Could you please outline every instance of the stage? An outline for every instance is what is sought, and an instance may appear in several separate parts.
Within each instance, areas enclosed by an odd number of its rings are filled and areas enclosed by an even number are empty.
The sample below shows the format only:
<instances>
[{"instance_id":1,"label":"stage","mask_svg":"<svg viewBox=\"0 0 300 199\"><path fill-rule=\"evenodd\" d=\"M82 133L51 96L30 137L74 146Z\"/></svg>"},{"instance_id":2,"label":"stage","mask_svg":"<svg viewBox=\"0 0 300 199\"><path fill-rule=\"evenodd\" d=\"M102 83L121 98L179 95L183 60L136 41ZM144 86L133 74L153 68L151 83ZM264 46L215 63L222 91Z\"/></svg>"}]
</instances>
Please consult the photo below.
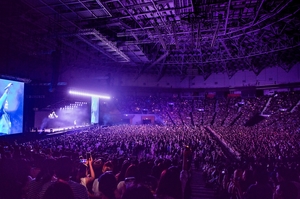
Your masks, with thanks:
<instances>
[{"instance_id":1,"label":"stage","mask_svg":"<svg viewBox=\"0 0 300 199\"><path fill-rule=\"evenodd\" d=\"M77 130L82 130L86 128L93 126L89 124L86 125L74 126L60 127L56 128L44 129L36 130L38 129L34 129L30 132L38 132L40 134L52 135L56 135L72 131Z\"/></svg>"}]
</instances>

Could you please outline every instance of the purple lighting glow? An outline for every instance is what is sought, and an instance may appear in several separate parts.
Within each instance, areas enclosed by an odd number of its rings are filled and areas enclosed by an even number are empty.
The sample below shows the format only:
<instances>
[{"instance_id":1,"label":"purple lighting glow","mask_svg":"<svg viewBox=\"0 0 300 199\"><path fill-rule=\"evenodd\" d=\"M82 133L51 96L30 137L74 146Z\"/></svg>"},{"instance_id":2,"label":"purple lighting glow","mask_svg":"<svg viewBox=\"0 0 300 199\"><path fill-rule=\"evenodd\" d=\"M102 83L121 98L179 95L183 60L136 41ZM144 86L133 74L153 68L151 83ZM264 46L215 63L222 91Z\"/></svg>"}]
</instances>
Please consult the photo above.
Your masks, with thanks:
<instances>
[{"instance_id":1,"label":"purple lighting glow","mask_svg":"<svg viewBox=\"0 0 300 199\"><path fill-rule=\"evenodd\" d=\"M110 99L110 96L108 96L93 94L87 93L75 91L70 90L69 93L70 94L84 96L90 97L94 97L104 99Z\"/></svg>"}]
</instances>

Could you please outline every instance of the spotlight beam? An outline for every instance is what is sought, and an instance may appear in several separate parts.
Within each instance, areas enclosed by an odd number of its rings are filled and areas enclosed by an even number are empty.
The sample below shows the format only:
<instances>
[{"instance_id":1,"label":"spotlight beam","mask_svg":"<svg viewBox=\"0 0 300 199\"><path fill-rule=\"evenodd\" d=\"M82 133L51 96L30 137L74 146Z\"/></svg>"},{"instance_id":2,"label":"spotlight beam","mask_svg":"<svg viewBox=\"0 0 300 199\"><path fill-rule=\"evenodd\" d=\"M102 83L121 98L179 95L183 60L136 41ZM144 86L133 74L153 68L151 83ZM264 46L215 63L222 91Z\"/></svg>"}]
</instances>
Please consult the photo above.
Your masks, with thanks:
<instances>
[{"instance_id":1,"label":"spotlight beam","mask_svg":"<svg viewBox=\"0 0 300 199\"><path fill-rule=\"evenodd\" d=\"M104 99L110 99L110 96L99 95L95 94L86 93L77 91L73 91L71 90L70 89L69 94L83 96L90 97L94 97Z\"/></svg>"}]
</instances>

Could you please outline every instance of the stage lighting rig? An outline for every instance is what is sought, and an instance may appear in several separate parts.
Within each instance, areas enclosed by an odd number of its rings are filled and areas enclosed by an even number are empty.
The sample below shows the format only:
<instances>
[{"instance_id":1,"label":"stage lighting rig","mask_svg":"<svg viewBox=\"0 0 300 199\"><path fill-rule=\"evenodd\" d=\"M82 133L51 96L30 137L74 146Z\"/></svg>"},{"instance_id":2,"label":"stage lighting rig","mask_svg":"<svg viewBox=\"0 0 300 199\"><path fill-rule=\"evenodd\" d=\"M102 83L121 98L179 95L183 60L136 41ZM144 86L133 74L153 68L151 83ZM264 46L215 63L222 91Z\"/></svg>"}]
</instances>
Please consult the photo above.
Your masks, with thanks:
<instances>
[{"instance_id":1,"label":"stage lighting rig","mask_svg":"<svg viewBox=\"0 0 300 199\"><path fill-rule=\"evenodd\" d=\"M94 97L104 99L110 99L110 96L101 95L88 93L76 91L70 90L69 93L70 94L89 97Z\"/></svg>"}]
</instances>

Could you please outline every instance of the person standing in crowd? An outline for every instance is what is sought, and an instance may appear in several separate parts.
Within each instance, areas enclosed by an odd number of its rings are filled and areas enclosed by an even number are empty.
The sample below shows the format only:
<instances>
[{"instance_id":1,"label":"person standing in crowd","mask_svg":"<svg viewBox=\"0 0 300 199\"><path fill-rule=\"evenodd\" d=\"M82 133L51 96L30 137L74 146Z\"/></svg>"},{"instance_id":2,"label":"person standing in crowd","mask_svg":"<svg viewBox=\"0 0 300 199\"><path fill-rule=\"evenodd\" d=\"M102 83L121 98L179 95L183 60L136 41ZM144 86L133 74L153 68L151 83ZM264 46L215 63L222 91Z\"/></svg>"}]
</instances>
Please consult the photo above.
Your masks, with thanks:
<instances>
[{"instance_id":1,"label":"person standing in crowd","mask_svg":"<svg viewBox=\"0 0 300 199\"><path fill-rule=\"evenodd\" d=\"M62 182L55 182L48 188L43 197L43 199L75 199L73 192L70 186L70 185L67 184Z\"/></svg>"},{"instance_id":2,"label":"person standing in crowd","mask_svg":"<svg viewBox=\"0 0 300 199\"><path fill-rule=\"evenodd\" d=\"M56 162L56 168L55 172L57 179L57 181L55 182L51 182L47 183L43 186L42 190L39 195L39 197L40 199L44 198L44 196L47 190L53 183L60 182L68 184L71 188L76 199L88 199L88 193L86 187L82 185L71 180L70 181L70 177L72 172L72 161L67 157L60 157L62 158L58 158Z\"/></svg>"},{"instance_id":3,"label":"person standing in crowd","mask_svg":"<svg viewBox=\"0 0 300 199\"><path fill-rule=\"evenodd\" d=\"M179 168L175 167L170 167L162 172L160 179L158 183L158 186L156 191L157 199L182 199L183 197L182 184L180 180L180 172Z\"/></svg>"},{"instance_id":4,"label":"person standing in crowd","mask_svg":"<svg viewBox=\"0 0 300 199\"><path fill-rule=\"evenodd\" d=\"M251 185L248 189L245 195L245 199L272 199L273 197L273 192L272 188L268 183L268 174L266 170L262 168L257 168L255 172L254 173L254 177L256 181L256 183Z\"/></svg>"},{"instance_id":5,"label":"person standing in crowd","mask_svg":"<svg viewBox=\"0 0 300 199\"><path fill-rule=\"evenodd\" d=\"M111 172L107 172L103 174L98 178L99 183L99 187L98 188L100 192L100 195L101 199L116 199L117 191L117 182L115 177Z\"/></svg>"},{"instance_id":6,"label":"person standing in crowd","mask_svg":"<svg viewBox=\"0 0 300 199\"><path fill-rule=\"evenodd\" d=\"M44 184L48 183L52 181L56 180L54 175L55 171L56 162L55 159L49 159L51 158L43 160L39 169L39 173L37 175L34 180L33 180L29 183L28 188L27 199L38 199L38 195L42 188Z\"/></svg>"}]
</instances>

